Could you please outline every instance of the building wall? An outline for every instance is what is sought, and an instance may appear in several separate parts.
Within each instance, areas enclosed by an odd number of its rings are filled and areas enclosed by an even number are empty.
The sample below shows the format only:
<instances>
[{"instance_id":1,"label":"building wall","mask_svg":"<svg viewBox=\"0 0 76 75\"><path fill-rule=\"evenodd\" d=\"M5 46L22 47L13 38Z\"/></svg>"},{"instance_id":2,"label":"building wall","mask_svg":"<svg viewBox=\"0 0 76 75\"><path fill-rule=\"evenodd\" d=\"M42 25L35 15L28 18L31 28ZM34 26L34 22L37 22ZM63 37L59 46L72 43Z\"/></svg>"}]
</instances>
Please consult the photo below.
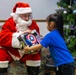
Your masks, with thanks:
<instances>
[{"instance_id":1,"label":"building wall","mask_svg":"<svg viewBox=\"0 0 76 75\"><path fill-rule=\"evenodd\" d=\"M32 9L33 15L34 20L35 18L39 19L40 18L46 18L47 16L48 15L52 13L55 13L55 10L58 8L56 3L58 3L56 2L60 0L0 0L0 19L7 19L10 15L10 14L12 11L13 7L15 4L15 3L20 1L24 2L28 2L30 5Z\"/></svg>"}]
</instances>

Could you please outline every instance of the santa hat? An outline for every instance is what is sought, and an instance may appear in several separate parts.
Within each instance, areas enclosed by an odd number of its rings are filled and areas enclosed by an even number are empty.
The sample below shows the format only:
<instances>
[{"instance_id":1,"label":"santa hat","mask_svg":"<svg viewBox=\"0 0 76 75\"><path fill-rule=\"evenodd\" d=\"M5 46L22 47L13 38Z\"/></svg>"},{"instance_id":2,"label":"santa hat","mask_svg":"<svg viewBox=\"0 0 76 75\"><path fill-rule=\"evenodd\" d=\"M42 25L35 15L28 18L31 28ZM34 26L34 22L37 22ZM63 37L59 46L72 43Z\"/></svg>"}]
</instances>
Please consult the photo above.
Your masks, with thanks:
<instances>
[{"instance_id":1,"label":"santa hat","mask_svg":"<svg viewBox=\"0 0 76 75\"><path fill-rule=\"evenodd\" d=\"M22 14L28 13L32 13L32 11L30 5L27 3L20 2L16 3L16 4L13 9L13 13Z\"/></svg>"}]
</instances>

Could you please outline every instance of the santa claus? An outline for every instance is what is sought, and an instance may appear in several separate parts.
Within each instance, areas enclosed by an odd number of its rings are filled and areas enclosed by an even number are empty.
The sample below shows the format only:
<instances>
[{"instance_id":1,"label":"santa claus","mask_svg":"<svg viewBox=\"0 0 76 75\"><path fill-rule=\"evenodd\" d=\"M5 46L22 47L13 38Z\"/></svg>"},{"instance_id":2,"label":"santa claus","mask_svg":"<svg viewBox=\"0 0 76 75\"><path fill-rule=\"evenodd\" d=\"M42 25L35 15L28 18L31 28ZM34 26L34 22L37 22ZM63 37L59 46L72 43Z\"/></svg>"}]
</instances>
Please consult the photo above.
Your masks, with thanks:
<instances>
[{"instance_id":1,"label":"santa claus","mask_svg":"<svg viewBox=\"0 0 76 75\"><path fill-rule=\"evenodd\" d=\"M31 72L31 74L33 73L29 70L29 72L28 70L31 67L35 68L35 75L38 75L39 68L41 60L40 62L40 52L39 52L35 54L25 54L23 50L21 49L22 47L22 45L17 38L18 38L18 36L22 34L28 32L26 33L30 33L32 30L36 30L39 34L39 28L35 21L33 20L32 19L32 10L29 4L27 3L19 2L17 3L16 4L13 9L13 12L11 13L11 17L7 20L6 21L2 27L2 29L0 33L0 73L2 73L7 72L8 64L14 60L20 61L26 63L28 73L28 75L30 75Z\"/></svg>"}]
</instances>

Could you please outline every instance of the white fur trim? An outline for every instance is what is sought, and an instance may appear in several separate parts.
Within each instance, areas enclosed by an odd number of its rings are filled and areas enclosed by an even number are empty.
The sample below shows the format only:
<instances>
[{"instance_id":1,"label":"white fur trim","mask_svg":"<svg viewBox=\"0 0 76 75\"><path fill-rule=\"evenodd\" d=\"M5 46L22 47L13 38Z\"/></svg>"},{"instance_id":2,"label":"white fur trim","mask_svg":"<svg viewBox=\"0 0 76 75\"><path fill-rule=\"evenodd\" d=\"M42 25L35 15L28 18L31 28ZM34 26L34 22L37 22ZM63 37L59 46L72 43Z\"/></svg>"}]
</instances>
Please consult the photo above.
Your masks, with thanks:
<instances>
[{"instance_id":1,"label":"white fur trim","mask_svg":"<svg viewBox=\"0 0 76 75\"><path fill-rule=\"evenodd\" d=\"M15 13L13 13L9 14L13 17L15 16Z\"/></svg>"},{"instance_id":2,"label":"white fur trim","mask_svg":"<svg viewBox=\"0 0 76 75\"><path fill-rule=\"evenodd\" d=\"M0 68L7 68L8 66L9 61L0 61Z\"/></svg>"},{"instance_id":3,"label":"white fur trim","mask_svg":"<svg viewBox=\"0 0 76 75\"><path fill-rule=\"evenodd\" d=\"M12 58L16 61L16 60L20 60L21 57L16 57L16 56L12 54L8 51Z\"/></svg>"},{"instance_id":4,"label":"white fur trim","mask_svg":"<svg viewBox=\"0 0 76 75\"><path fill-rule=\"evenodd\" d=\"M21 33L13 33L12 38L12 47L15 48L21 48L22 46L17 38Z\"/></svg>"},{"instance_id":5,"label":"white fur trim","mask_svg":"<svg viewBox=\"0 0 76 75\"><path fill-rule=\"evenodd\" d=\"M32 12L31 8L29 7L25 8L17 8L15 13L19 14L30 13Z\"/></svg>"},{"instance_id":6,"label":"white fur trim","mask_svg":"<svg viewBox=\"0 0 76 75\"><path fill-rule=\"evenodd\" d=\"M24 52L23 50L18 50L18 51L20 55L20 57L18 57L12 54L8 51L9 53L15 61L18 60L19 61L25 53Z\"/></svg>"},{"instance_id":7,"label":"white fur trim","mask_svg":"<svg viewBox=\"0 0 76 75\"><path fill-rule=\"evenodd\" d=\"M26 65L29 66L40 66L41 65L41 61L39 60L34 60L36 61L30 60L26 60Z\"/></svg>"}]
</instances>

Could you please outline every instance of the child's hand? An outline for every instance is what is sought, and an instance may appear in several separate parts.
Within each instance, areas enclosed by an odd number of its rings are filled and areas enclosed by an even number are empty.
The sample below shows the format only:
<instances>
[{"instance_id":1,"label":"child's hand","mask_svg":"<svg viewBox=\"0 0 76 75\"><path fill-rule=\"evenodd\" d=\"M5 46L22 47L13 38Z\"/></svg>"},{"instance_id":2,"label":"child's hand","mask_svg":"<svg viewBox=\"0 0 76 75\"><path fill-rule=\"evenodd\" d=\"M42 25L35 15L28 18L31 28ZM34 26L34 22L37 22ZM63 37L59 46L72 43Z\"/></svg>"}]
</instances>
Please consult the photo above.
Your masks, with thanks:
<instances>
[{"instance_id":1,"label":"child's hand","mask_svg":"<svg viewBox=\"0 0 76 75\"><path fill-rule=\"evenodd\" d=\"M30 48L29 46L25 46L23 50L26 52L24 53L29 53L27 52L31 49Z\"/></svg>"},{"instance_id":2,"label":"child's hand","mask_svg":"<svg viewBox=\"0 0 76 75\"><path fill-rule=\"evenodd\" d=\"M24 50L25 54L36 54L40 51L39 50L35 50L35 51L30 48L32 47L26 46L25 46L23 50Z\"/></svg>"}]
</instances>

